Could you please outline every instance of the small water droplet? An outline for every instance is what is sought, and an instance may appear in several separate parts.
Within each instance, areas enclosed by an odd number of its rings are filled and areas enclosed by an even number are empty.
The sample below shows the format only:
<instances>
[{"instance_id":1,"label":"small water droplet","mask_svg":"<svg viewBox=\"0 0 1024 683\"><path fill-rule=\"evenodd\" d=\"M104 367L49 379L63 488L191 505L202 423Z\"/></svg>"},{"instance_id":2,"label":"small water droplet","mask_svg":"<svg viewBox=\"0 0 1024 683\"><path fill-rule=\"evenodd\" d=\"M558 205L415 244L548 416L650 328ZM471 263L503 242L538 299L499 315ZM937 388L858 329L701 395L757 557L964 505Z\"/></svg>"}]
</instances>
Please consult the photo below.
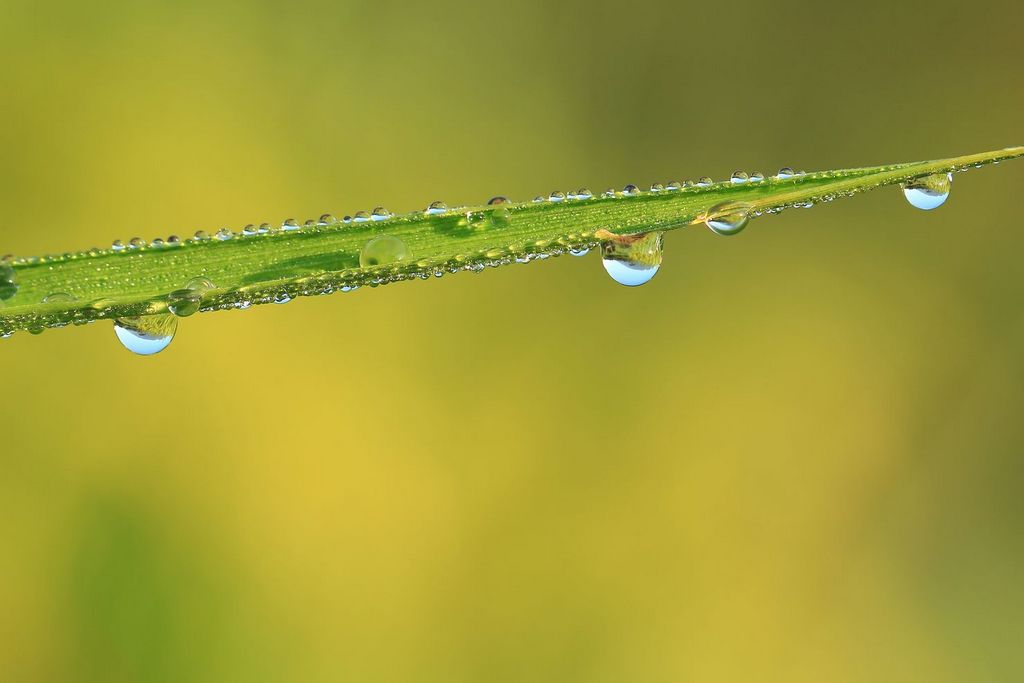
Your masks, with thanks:
<instances>
[{"instance_id":1,"label":"small water droplet","mask_svg":"<svg viewBox=\"0 0 1024 683\"><path fill-rule=\"evenodd\" d=\"M490 211L490 221L492 226L496 228L503 228L508 226L511 221L511 212L506 206L500 205Z\"/></svg>"},{"instance_id":2,"label":"small water droplet","mask_svg":"<svg viewBox=\"0 0 1024 683\"><path fill-rule=\"evenodd\" d=\"M170 235L167 240L168 246L180 246L181 242L180 238L176 235Z\"/></svg>"},{"instance_id":3,"label":"small water droplet","mask_svg":"<svg viewBox=\"0 0 1024 683\"><path fill-rule=\"evenodd\" d=\"M696 185L700 187L705 187L709 186L713 184L713 180L709 177L702 177L697 181Z\"/></svg>"},{"instance_id":4,"label":"small water droplet","mask_svg":"<svg viewBox=\"0 0 1024 683\"><path fill-rule=\"evenodd\" d=\"M194 234L194 241L204 241L209 239L208 235L205 231L201 230L197 230Z\"/></svg>"},{"instance_id":5,"label":"small water droplet","mask_svg":"<svg viewBox=\"0 0 1024 683\"><path fill-rule=\"evenodd\" d=\"M764 180L764 176L760 171L756 171L750 174L749 181L752 182L760 182Z\"/></svg>"},{"instance_id":6,"label":"small water droplet","mask_svg":"<svg viewBox=\"0 0 1024 683\"><path fill-rule=\"evenodd\" d=\"M407 260L410 256L408 249L402 240L396 237L388 235L384 235L372 239L366 243L360 252L360 267L386 265L401 261Z\"/></svg>"},{"instance_id":7,"label":"small water droplet","mask_svg":"<svg viewBox=\"0 0 1024 683\"><path fill-rule=\"evenodd\" d=\"M943 173L913 180L903 186L903 192L908 202L916 208L924 210L932 210L944 204L950 194L952 179L952 173Z\"/></svg>"},{"instance_id":8,"label":"small water droplet","mask_svg":"<svg viewBox=\"0 0 1024 683\"><path fill-rule=\"evenodd\" d=\"M171 314L158 314L145 316L116 319L114 327L116 336L125 348L139 355L152 355L163 351L171 342L177 329L177 318Z\"/></svg>"},{"instance_id":9,"label":"small water droplet","mask_svg":"<svg viewBox=\"0 0 1024 683\"><path fill-rule=\"evenodd\" d=\"M365 211L357 211L354 215L352 220L356 223L370 222L370 215Z\"/></svg>"},{"instance_id":10,"label":"small water droplet","mask_svg":"<svg viewBox=\"0 0 1024 683\"><path fill-rule=\"evenodd\" d=\"M319 221L319 225L328 225L332 224L336 222L336 218L332 214L328 213L325 213L320 216Z\"/></svg>"},{"instance_id":11,"label":"small water droplet","mask_svg":"<svg viewBox=\"0 0 1024 683\"><path fill-rule=\"evenodd\" d=\"M736 170L732 175L730 179L733 184L740 184L745 183L749 180L749 176L746 172L741 170Z\"/></svg>"},{"instance_id":12,"label":"small water droplet","mask_svg":"<svg viewBox=\"0 0 1024 683\"><path fill-rule=\"evenodd\" d=\"M281 229L285 231L291 231L298 230L300 226L295 218L289 218L282 223Z\"/></svg>"},{"instance_id":13,"label":"small water droplet","mask_svg":"<svg viewBox=\"0 0 1024 683\"><path fill-rule=\"evenodd\" d=\"M782 167L778 172L776 176L777 179L782 180L794 177L795 175L793 168L789 167Z\"/></svg>"},{"instance_id":14,"label":"small water droplet","mask_svg":"<svg viewBox=\"0 0 1024 683\"><path fill-rule=\"evenodd\" d=\"M258 228L253 224L246 224L242 229L242 234L246 236L250 236L258 234Z\"/></svg>"},{"instance_id":15,"label":"small water droplet","mask_svg":"<svg viewBox=\"0 0 1024 683\"><path fill-rule=\"evenodd\" d=\"M581 248L569 249L569 254L573 256L580 257L587 255L589 252L589 247L583 247Z\"/></svg>"},{"instance_id":16,"label":"small water droplet","mask_svg":"<svg viewBox=\"0 0 1024 683\"><path fill-rule=\"evenodd\" d=\"M437 201L431 202L425 210L424 213L428 215L438 215L443 214L448 211L448 205L444 202L439 200Z\"/></svg>"},{"instance_id":17,"label":"small water droplet","mask_svg":"<svg viewBox=\"0 0 1024 683\"><path fill-rule=\"evenodd\" d=\"M547 200L546 199L546 198L538 195L532 200L535 203L541 203Z\"/></svg>"},{"instance_id":18,"label":"small water droplet","mask_svg":"<svg viewBox=\"0 0 1024 683\"><path fill-rule=\"evenodd\" d=\"M650 192L661 192L665 190L664 184L659 183L653 183L650 188Z\"/></svg>"},{"instance_id":19,"label":"small water droplet","mask_svg":"<svg viewBox=\"0 0 1024 683\"><path fill-rule=\"evenodd\" d=\"M392 215L385 207L379 206L373 209L371 216L372 220L376 221L380 221L385 220L392 217Z\"/></svg>"},{"instance_id":20,"label":"small water droplet","mask_svg":"<svg viewBox=\"0 0 1024 683\"><path fill-rule=\"evenodd\" d=\"M576 193L578 199L583 200L588 200L594 197L592 193L588 188L579 188Z\"/></svg>"},{"instance_id":21,"label":"small water droplet","mask_svg":"<svg viewBox=\"0 0 1024 683\"><path fill-rule=\"evenodd\" d=\"M186 284L187 289L199 291L205 291L215 289L215 285L208 279L204 277L197 277L189 280Z\"/></svg>"},{"instance_id":22,"label":"small water droplet","mask_svg":"<svg viewBox=\"0 0 1024 683\"><path fill-rule=\"evenodd\" d=\"M124 250L125 246L122 240L118 239L119 240L114 240L112 244L111 249L116 252L120 252Z\"/></svg>"},{"instance_id":23,"label":"small water droplet","mask_svg":"<svg viewBox=\"0 0 1024 683\"><path fill-rule=\"evenodd\" d=\"M712 207L707 213L705 223L711 230L720 235L729 236L737 234L743 230L749 221L752 205L742 202L723 202Z\"/></svg>"},{"instance_id":24,"label":"small water droplet","mask_svg":"<svg viewBox=\"0 0 1024 683\"><path fill-rule=\"evenodd\" d=\"M559 202L563 201L567 198L564 192L558 191L554 191L550 193L548 200L552 202Z\"/></svg>"},{"instance_id":25,"label":"small water droplet","mask_svg":"<svg viewBox=\"0 0 1024 683\"><path fill-rule=\"evenodd\" d=\"M273 231L273 227L270 223L264 222L259 225L257 229L259 234L267 234Z\"/></svg>"},{"instance_id":26,"label":"small water droplet","mask_svg":"<svg viewBox=\"0 0 1024 683\"><path fill-rule=\"evenodd\" d=\"M198 312L201 304L202 291L188 288L172 291L168 296L167 304L170 311L177 317L188 317Z\"/></svg>"},{"instance_id":27,"label":"small water droplet","mask_svg":"<svg viewBox=\"0 0 1024 683\"><path fill-rule=\"evenodd\" d=\"M643 235L623 238L609 239L602 243L601 249L603 266L610 276L617 282L623 285L632 287L644 284L652 279L658 271L662 262L663 250L663 233L648 233Z\"/></svg>"},{"instance_id":28,"label":"small water droplet","mask_svg":"<svg viewBox=\"0 0 1024 683\"><path fill-rule=\"evenodd\" d=\"M274 297L274 303L279 304L285 304L291 302L292 298L289 294L285 292L281 292Z\"/></svg>"},{"instance_id":29,"label":"small water droplet","mask_svg":"<svg viewBox=\"0 0 1024 683\"><path fill-rule=\"evenodd\" d=\"M0 264L0 301L5 301L10 299L18 292L18 286L15 273L13 268L5 263Z\"/></svg>"},{"instance_id":30,"label":"small water droplet","mask_svg":"<svg viewBox=\"0 0 1024 683\"><path fill-rule=\"evenodd\" d=\"M304 222L303 227L308 228L316 227L317 223L314 219L309 219Z\"/></svg>"},{"instance_id":31,"label":"small water droplet","mask_svg":"<svg viewBox=\"0 0 1024 683\"><path fill-rule=\"evenodd\" d=\"M495 196L490 199L487 203L487 205L493 205L506 204L511 202L507 197L501 196Z\"/></svg>"},{"instance_id":32,"label":"small water droplet","mask_svg":"<svg viewBox=\"0 0 1024 683\"><path fill-rule=\"evenodd\" d=\"M616 191L612 188L608 188L600 195L604 198L612 198L616 196Z\"/></svg>"},{"instance_id":33,"label":"small water droplet","mask_svg":"<svg viewBox=\"0 0 1024 683\"><path fill-rule=\"evenodd\" d=\"M678 191L682 189L682 184L678 181L671 181L666 186L666 191Z\"/></svg>"},{"instance_id":34,"label":"small water droplet","mask_svg":"<svg viewBox=\"0 0 1024 683\"><path fill-rule=\"evenodd\" d=\"M138 237L133 237L129 242L129 248L134 249L139 249L146 246L146 241Z\"/></svg>"},{"instance_id":35,"label":"small water droplet","mask_svg":"<svg viewBox=\"0 0 1024 683\"><path fill-rule=\"evenodd\" d=\"M70 303L75 301L76 297L65 292L57 292L47 295L41 302L45 304L64 303Z\"/></svg>"},{"instance_id":36,"label":"small water droplet","mask_svg":"<svg viewBox=\"0 0 1024 683\"><path fill-rule=\"evenodd\" d=\"M231 239L234 237L234 233L230 229L226 228L222 228L217 232L215 236L218 240L222 241L226 241Z\"/></svg>"},{"instance_id":37,"label":"small water droplet","mask_svg":"<svg viewBox=\"0 0 1024 683\"><path fill-rule=\"evenodd\" d=\"M627 196L632 195L636 195L640 193L639 189L636 185L632 184L628 184L622 189L622 194Z\"/></svg>"}]
</instances>

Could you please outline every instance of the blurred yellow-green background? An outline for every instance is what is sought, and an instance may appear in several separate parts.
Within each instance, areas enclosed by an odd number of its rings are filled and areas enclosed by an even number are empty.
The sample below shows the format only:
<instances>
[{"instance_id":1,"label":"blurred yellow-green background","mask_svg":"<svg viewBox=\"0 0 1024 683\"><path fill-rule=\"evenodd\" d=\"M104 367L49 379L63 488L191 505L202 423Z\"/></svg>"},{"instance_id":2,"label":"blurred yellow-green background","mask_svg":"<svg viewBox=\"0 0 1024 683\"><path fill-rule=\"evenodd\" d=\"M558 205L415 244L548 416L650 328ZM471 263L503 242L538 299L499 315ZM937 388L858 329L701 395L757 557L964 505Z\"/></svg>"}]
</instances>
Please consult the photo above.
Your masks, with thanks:
<instances>
[{"instance_id":1,"label":"blurred yellow-green background","mask_svg":"<svg viewBox=\"0 0 1024 683\"><path fill-rule=\"evenodd\" d=\"M1024 383L1020 206L1024 161L958 176L949 204L932 214L911 209L895 189L756 222L736 240L695 229L668 234L664 267L651 284L632 291L609 280L594 255L187 319L167 353L144 359L123 351L107 324L15 337L0 347L5 399L0 422L0 677L7 681L1004 681L1024 676L1024 497ZM384 206L406 212L436 199L469 204L499 193L518 199L583 185L593 189L793 165L810 170L942 157L1022 144L1021 5L1008 2L729 3L57 2L0 1L0 252L30 255L130 239Z\"/></svg>"}]
</instances>

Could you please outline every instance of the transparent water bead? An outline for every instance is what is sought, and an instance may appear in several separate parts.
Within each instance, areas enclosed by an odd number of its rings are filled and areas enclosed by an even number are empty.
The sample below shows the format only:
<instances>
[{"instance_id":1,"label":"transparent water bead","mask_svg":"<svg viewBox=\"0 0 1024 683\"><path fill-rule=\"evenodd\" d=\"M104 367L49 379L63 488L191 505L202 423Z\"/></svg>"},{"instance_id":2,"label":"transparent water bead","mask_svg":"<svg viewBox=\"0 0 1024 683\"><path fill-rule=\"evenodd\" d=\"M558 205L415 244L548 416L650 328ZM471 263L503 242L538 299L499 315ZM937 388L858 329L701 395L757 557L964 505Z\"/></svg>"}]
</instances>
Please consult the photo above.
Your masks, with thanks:
<instances>
[{"instance_id":1,"label":"transparent water bead","mask_svg":"<svg viewBox=\"0 0 1024 683\"><path fill-rule=\"evenodd\" d=\"M601 246L602 264L614 281L626 286L633 287L645 284L653 278L661 266L663 253L663 233L657 232L636 236L618 237L604 241Z\"/></svg>"},{"instance_id":2,"label":"transparent water bead","mask_svg":"<svg viewBox=\"0 0 1024 683\"><path fill-rule=\"evenodd\" d=\"M319 219L318 224L322 226L330 225L338 221L332 214L328 213L323 213Z\"/></svg>"},{"instance_id":3,"label":"transparent water bead","mask_svg":"<svg viewBox=\"0 0 1024 683\"><path fill-rule=\"evenodd\" d=\"M952 173L943 173L929 176L912 181L903 186L903 192L908 202L916 208L924 210L932 210L944 204L950 194L952 179Z\"/></svg>"},{"instance_id":4,"label":"transparent water bead","mask_svg":"<svg viewBox=\"0 0 1024 683\"><path fill-rule=\"evenodd\" d=\"M793 168L789 167L782 167L776 175L776 179L782 180L794 177L795 175Z\"/></svg>"},{"instance_id":5,"label":"transparent water bead","mask_svg":"<svg viewBox=\"0 0 1024 683\"><path fill-rule=\"evenodd\" d=\"M708 210L704 223L714 232L719 235L728 236L737 234L745 228L749 221L752 205L742 202L723 202Z\"/></svg>"},{"instance_id":6,"label":"transparent water bead","mask_svg":"<svg viewBox=\"0 0 1024 683\"><path fill-rule=\"evenodd\" d=\"M424 211L425 214L430 215L438 215L446 213L448 210L448 205L444 202L439 200L430 203Z\"/></svg>"},{"instance_id":7,"label":"transparent water bead","mask_svg":"<svg viewBox=\"0 0 1024 683\"><path fill-rule=\"evenodd\" d=\"M495 196L488 200L487 205L497 205L510 203L510 201L507 197L503 196Z\"/></svg>"},{"instance_id":8,"label":"transparent water bead","mask_svg":"<svg viewBox=\"0 0 1024 683\"><path fill-rule=\"evenodd\" d=\"M289 218L282 223L281 229L285 231L291 231L298 230L300 226L295 218Z\"/></svg>"},{"instance_id":9,"label":"transparent water bead","mask_svg":"<svg viewBox=\"0 0 1024 683\"><path fill-rule=\"evenodd\" d=\"M702 177L696 182L696 186L701 187L705 187L713 185L713 180L709 177Z\"/></svg>"},{"instance_id":10,"label":"transparent water bead","mask_svg":"<svg viewBox=\"0 0 1024 683\"><path fill-rule=\"evenodd\" d=\"M167 296L168 309L177 317L188 317L199 311L204 293L214 288L212 282L205 278L194 278L187 283L186 287L172 292Z\"/></svg>"},{"instance_id":11,"label":"transparent water bead","mask_svg":"<svg viewBox=\"0 0 1024 683\"><path fill-rule=\"evenodd\" d=\"M592 199L593 195L591 191L587 188L581 188L576 191L576 195L577 199L584 200Z\"/></svg>"},{"instance_id":12,"label":"transparent water bead","mask_svg":"<svg viewBox=\"0 0 1024 683\"><path fill-rule=\"evenodd\" d=\"M633 184L628 184L622 189L622 194L625 195L630 196L639 194L640 192L639 188Z\"/></svg>"},{"instance_id":13,"label":"transparent water bead","mask_svg":"<svg viewBox=\"0 0 1024 683\"><path fill-rule=\"evenodd\" d=\"M650 192L661 192L665 190L664 184L659 183L653 183L650 188Z\"/></svg>"},{"instance_id":14,"label":"transparent water bead","mask_svg":"<svg viewBox=\"0 0 1024 683\"><path fill-rule=\"evenodd\" d=\"M129 242L129 248L134 249L138 249L142 248L146 246L146 241L141 238L137 237L133 237Z\"/></svg>"},{"instance_id":15,"label":"transparent water bead","mask_svg":"<svg viewBox=\"0 0 1024 683\"><path fill-rule=\"evenodd\" d=\"M407 260L410 256L409 250L401 239L393 236L383 235L372 239L366 243L360 252L360 266L365 267L385 265Z\"/></svg>"},{"instance_id":16,"label":"transparent water bead","mask_svg":"<svg viewBox=\"0 0 1024 683\"><path fill-rule=\"evenodd\" d=\"M752 182L760 182L764 180L764 175L760 172L756 171L750 174L749 181Z\"/></svg>"},{"instance_id":17,"label":"transparent water bead","mask_svg":"<svg viewBox=\"0 0 1024 683\"><path fill-rule=\"evenodd\" d=\"M550 202L560 202L565 200L566 196L564 192L558 191L552 191L548 198Z\"/></svg>"},{"instance_id":18,"label":"transparent water bead","mask_svg":"<svg viewBox=\"0 0 1024 683\"><path fill-rule=\"evenodd\" d=\"M352 219L353 222L357 223L370 222L370 215L365 211L357 211L354 215Z\"/></svg>"},{"instance_id":19,"label":"transparent water bead","mask_svg":"<svg viewBox=\"0 0 1024 683\"><path fill-rule=\"evenodd\" d=\"M373 209L371 215L371 219L374 221L380 221L388 219L392 217L392 213L382 206L378 206Z\"/></svg>"},{"instance_id":20,"label":"transparent water bead","mask_svg":"<svg viewBox=\"0 0 1024 683\"><path fill-rule=\"evenodd\" d=\"M65 292L57 292L47 295L41 302L45 304L64 303L70 303L75 301L76 297Z\"/></svg>"},{"instance_id":21,"label":"transparent water bead","mask_svg":"<svg viewBox=\"0 0 1024 683\"><path fill-rule=\"evenodd\" d=\"M18 290L17 280L13 268L5 263L0 265L0 301L5 301L14 297Z\"/></svg>"},{"instance_id":22,"label":"transparent water bead","mask_svg":"<svg viewBox=\"0 0 1024 683\"><path fill-rule=\"evenodd\" d=\"M582 247L580 248L570 249L569 254L573 256L578 257L586 256L590 251L589 247Z\"/></svg>"},{"instance_id":23,"label":"transparent water bead","mask_svg":"<svg viewBox=\"0 0 1024 683\"><path fill-rule=\"evenodd\" d=\"M733 184L740 184L748 182L749 178L748 174L744 171L740 170L736 170L732 175L730 179Z\"/></svg>"},{"instance_id":24,"label":"transparent water bead","mask_svg":"<svg viewBox=\"0 0 1024 683\"><path fill-rule=\"evenodd\" d=\"M171 342L177 329L177 318L171 314L158 314L136 317L115 319L114 327L117 338L126 349L138 355L152 355L163 351Z\"/></svg>"},{"instance_id":25,"label":"transparent water bead","mask_svg":"<svg viewBox=\"0 0 1024 683\"><path fill-rule=\"evenodd\" d=\"M677 181L671 181L666 186L666 191L677 191L681 190L683 186L681 182Z\"/></svg>"},{"instance_id":26,"label":"transparent water bead","mask_svg":"<svg viewBox=\"0 0 1024 683\"><path fill-rule=\"evenodd\" d=\"M231 240L234 236L233 232L227 228L222 228L215 235L218 240L223 241Z\"/></svg>"},{"instance_id":27,"label":"transparent water bead","mask_svg":"<svg viewBox=\"0 0 1024 683\"><path fill-rule=\"evenodd\" d=\"M118 239L119 240L114 240L112 244L111 249L116 252L120 252L124 250L125 246L122 240Z\"/></svg>"}]
</instances>

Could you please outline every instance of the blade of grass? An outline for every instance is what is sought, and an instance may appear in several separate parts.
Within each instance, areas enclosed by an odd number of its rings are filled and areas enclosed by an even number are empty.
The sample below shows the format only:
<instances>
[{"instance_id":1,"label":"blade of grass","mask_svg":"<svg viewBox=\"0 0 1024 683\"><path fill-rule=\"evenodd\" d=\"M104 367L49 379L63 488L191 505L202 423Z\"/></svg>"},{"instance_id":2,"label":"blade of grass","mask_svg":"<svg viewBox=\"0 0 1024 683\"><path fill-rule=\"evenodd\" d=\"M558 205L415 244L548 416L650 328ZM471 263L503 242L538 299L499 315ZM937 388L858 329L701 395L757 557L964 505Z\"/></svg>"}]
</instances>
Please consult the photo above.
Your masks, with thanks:
<instances>
[{"instance_id":1,"label":"blade of grass","mask_svg":"<svg viewBox=\"0 0 1024 683\"><path fill-rule=\"evenodd\" d=\"M957 172L1023 156L1024 146L940 160L824 172L738 184L728 182L661 192L616 193L612 196L464 208L437 214L423 212L358 223L326 221L299 229L278 229L250 235L224 234L229 239L197 239L120 250L98 249L56 256L6 259L0 268L0 318L0 334L111 319L163 313L192 279L207 278L214 286L197 290L195 303L200 311L240 308L297 297L329 293L464 270L473 271L597 246L602 239L668 230L701 223L727 206L743 205L752 217L824 202L884 186L897 185L939 173ZM402 241L405 259L383 265L360 264L360 254L370 240L386 235Z\"/></svg>"}]
</instances>

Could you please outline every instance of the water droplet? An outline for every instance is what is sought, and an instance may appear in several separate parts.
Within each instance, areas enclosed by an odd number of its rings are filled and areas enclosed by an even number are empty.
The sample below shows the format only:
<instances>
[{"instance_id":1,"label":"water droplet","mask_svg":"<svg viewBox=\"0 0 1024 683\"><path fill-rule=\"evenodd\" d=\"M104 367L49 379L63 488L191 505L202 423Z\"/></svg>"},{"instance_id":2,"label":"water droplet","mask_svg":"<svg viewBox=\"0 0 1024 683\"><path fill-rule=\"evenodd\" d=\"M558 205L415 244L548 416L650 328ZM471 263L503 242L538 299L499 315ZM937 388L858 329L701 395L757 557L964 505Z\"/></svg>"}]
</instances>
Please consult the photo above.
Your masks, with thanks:
<instances>
[{"instance_id":1,"label":"water droplet","mask_svg":"<svg viewBox=\"0 0 1024 683\"><path fill-rule=\"evenodd\" d=\"M122 240L118 239L119 240L114 240L112 244L111 249L116 252L120 252L124 250L125 246Z\"/></svg>"},{"instance_id":2,"label":"water droplet","mask_svg":"<svg viewBox=\"0 0 1024 683\"><path fill-rule=\"evenodd\" d=\"M636 185L632 184L628 184L623 188L622 193L624 195L636 195L640 193L639 189Z\"/></svg>"},{"instance_id":3,"label":"water droplet","mask_svg":"<svg viewBox=\"0 0 1024 683\"><path fill-rule=\"evenodd\" d=\"M472 229L476 229L485 227L487 222L487 216L485 211L481 210L471 210L466 213L466 221L468 226Z\"/></svg>"},{"instance_id":4,"label":"water droplet","mask_svg":"<svg viewBox=\"0 0 1024 683\"><path fill-rule=\"evenodd\" d=\"M299 225L296 219L292 218L289 218L282 223L281 229L285 231L293 231L299 229Z\"/></svg>"},{"instance_id":5,"label":"water droplet","mask_svg":"<svg viewBox=\"0 0 1024 683\"><path fill-rule=\"evenodd\" d=\"M70 303L75 301L77 299L73 295L63 292L58 292L47 295L41 302L45 304L64 303Z\"/></svg>"},{"instance_id":6,"label":"water droplet","mask_svg":"<svg viewBox=\"0 0 1024 683\"><path fill-rule=\"evenodd\" d=\"M231 239L234 237L234 233L230 229L226 228L221 228L215 235L218 240L222 241L226 241Z\"/></svg>"},{"instance_id":7,"label":"water droplet","mask_svg":"<svg viewBox=\"0 0 1024 683\"><path fill-rule=\"evenodd\" d=\"M169 309L176 317L187 317L196 313L200 309L202 292L188 288L173 291L169 294L167 304Z\"/></svg>"},{"instance_id":8,"label":"water droplet","mask_svg":"<svg viewBox=\"0 0 1024 683\"><path fill-rule=\"evenodd\" d=\"M180 238L176 235L170 235L167 240L168 246L180 246L181 242Z\"/></svg>"},{"instance_id":9,"label":"water droplet","mask_svg":"<svg viewBox=\"0 0 1024 683\"><path fill-rule=\"evenodd\" d=\"M320 216L319 221L319 225L328 225L332 224L336 222L336 218L332 214L328 213L325 213Z\"/></svg>"},{"instance_id":10,"label":"water droplet","mask_svg":"<svg viewBox=\"0 0 1024 683\"><path fill-rule=\"evenodd\" d=\"M198 277L191 279L187 282L186 287L191 290L204 291L215 289L215 285L208 279L204 277Z\"/></svg>"},{"instance_id":11,"label":"water droplet","mask_svg":"<svg viewBox=\"0 0 1024 683\"><path fill-rule=\"evenodd\" d=\"M373 209L371 216L372 220L376 221L380 221L385 220L392 217L392 215L385 207L379 206Z\"/></svg>"},{"instance_id":12,"label":"water droplet","mask_svg":"<svg viewBox=\"0 0 1024 683\"><path fill-rule=\"evenodd\" d=\"M309 219L304 222L303 227L308 228L316 227L317 223L314 219Z\"/></svg>"},{"instance_id":13,"label":"water droplet","mask_svg":"<svg viewBox=\"0 0 1024 683\"><path fill-rule=\"evenodd\" d=\"M498 228L503 228L508 226L511 221L511 211L505 206L500 205L490 211L490 221L493 227Z\"/></svg>"},{"instance_id":14,"label":"water droplet","mask_svg":"<svg viewBox=\"0 0 1024 683\"><path fill-rule=\"evenodd\" d=\"M583 200L587 200L593 198L592 192L587 188L581 188L576 191L577 198Z\"/></svg>"},{"instance_id":15,"label":"water droplet","mask_svg":"<svg viewBox=\"0 0 1024 683\"><path fill-rule=\"evenodd\" d=\"M740 184L745 183L749 180L749 176L746 172L741 170L736 170L732 175L730 179L733 184Z\"/></svg>"},{"instance_id":16,"label":"water droplet","mask_svg":"<svg viewBox=\"0 0 1024 683\"><path fill-rule=\"evenodd\" d=\"M760 182L764 180L764 176L760 171L756 171L750 174L749 181L752 182Z\"/></svg>"},{"instance_id":17,"label":"water droplet","mask_svg":"<svg viewBox=\"0 0 1024 683\"><path fill-rule=\"evenodd\" d=\"M573 256L580 257L584 256L588 254L590 249L587 247L583 247L581 248L569 249L569 254Z\"/></svg>"},{"instance_id":18,"label":"water droplet","mask_svg":"<svg viewBox=\"0 0 1024 683\"><path fill-rule=\"evenodd\" d=\"M274 303L279 304L285 304L291 301L292 297L286 292L281 292L274 297Z\"/></svg>"},{"instance_id":19,"label":"water droplet","mask_svg":"<svg viewBox=\"0 0 1024 683\"><path fill-rule=\"evenodd\" d=\"M616 191L612 188L608 188L603 192L601 196L605 198L612 198L616 196Z\"/></svg>"},{"instance_id":20,"label":"water droplet","mask_svg":"<svg viewBox=\"0 0 1024 683\"><path fill-rule=\"evenodd\" d=\"M177 328L177 318L170 314L159 314L128 318L120 318L115 321L115 333L122 345L130 351L139 355L152 355L158 353L166 348L173 338Z\"/></svg>"},{"instance_id":21,"label":"water droplet","mask_svg":"<svg viewBox=\"0 0 1024 683\"><path fill-rule=\"evenodd\" d=\"M913 180L903 186L903 192L908 202L916 208L924 210L932 210L944 204L948 197L951 189L952 173L937 174Z\"/></svg>"},{"instance_id":22,"label":"water droplet","mask_svg":"<svg viewBox=\"0 0 1024 683\"><path fill-rule=\"evenodd\" d=\"M242 234L246 236L250 236L258 234L258 228L253 224L246 224L242 229Z\"/></svg>"},{"instance_id":23,"label":"water droplet","mask_svg":"<svg viewBox=\"0 0 1024 683\"><path fill-rule=\"evenodd\" d=\"M257 230L259 234L265 234L270 233L273 229L270 223L264 222L259 225Z\"/></svg>"},{"instance_id":24,"label":"water droplet","mask_svg":"<svg viewBox=\"0 0 1024 683\"><path fill-rule=\"evenodd\" d=\"M678 181L672 181L665 186L668 191L678 191L682 189L682 184Z\"/></svg>"},{"instance_id":25,"label":"water droplet","mask_svg":"<svg viewBox=\"0 0 1024 683\"><path fill-rule=\"evenodd\" d=\"M354 215L352 220L357 223L361 223L370 221L370 215L365 211L357 211Z\"/></svg>"},{"instance_id":26,"label":"water droplet","mask_svg":"<svg viewBox=\"0 0 1024 683\"><path fill-rule=\"evenodd\" d=\"M146 246L146 241L138 237L133 237L129 242L129 248L134 249L139 249Z\"/></svg>"},{"instance_id":27,"label":"water droplet","mask_svg":"<svg viewBox=\"0 0 1024 683\"><path fill-rule=\"evenodd\" d=\"M704 222L711 230L720 235L729 236L737 234L743 230L749 221L752 205L742 202L723 202L709 209Z\"/></svg>"},{"instance_id":28,"label":"water droplet","mask_svg":"<svg viewBox=\"0 0 1024 683\"><path fill-rule=\"evenodd\" d=\"M205 231L201 230L197 230L194 234L194 241L203 241L209 239L208 235Z\"/></svg>"},{"instance_id":29,"label":"water droplet","mask_svg":"<svg viewBox=\"0 0 1024 683\"><path fill-rule=\"evenodd\" d=\"M616 282L631 287L641 285L651 280L658 271L662 262L663 248L663 233L648 233L643 235L610 239L603 242L601 249L603 267Z\"/></svg>"},{"instance_id":30,"label":"water droplet","mask_svg":"<svg viewBox=\"0 0 1024 683\"><path fill-rule=\"evenodd\" d=\"M510 201L507 197L501 196L495 196L490 199L487 203L487 205L496 205L510 203Z\"/></svg>"},{"instance_id":31,"label":"water droplet","mask_svg":"<svg viewBox=\"0 0 1024 683\"><path fill-rule=\"evenodd\" d=\"M789 167L782 167L778 172L776 176L777 179L782 180L794 177L795 175L793 168Z\"/></svg>"},{"instance_id":32,"label":"water droplet","mask_svg":"<svg viewBox=\"0 0 1024 683\"><path fill-rule=\"evenodd\" d=\"M549 196L549 201L554 202L560 202L566 199L565 193L558 191L553 191Z\"/></svg>"},{"instance_id":33,"label":"water droplet","mask_svg":"<svg viewBox=\"0 0 1024 683\"><path fill-rule=\"evenodd\" d=\"M665 190L664 184L659 183L653 183L650 188L650 192L661 192Z\"/></svg>"},{"instance_id":34,"label":"water droplet","mask_svg":"<svg viewBox=\"0 0 1024 683\"><path fill-rule=\"evenodd\" d=\"M18 286L15 274L13 268L5 263L0 264L0 301L5 301L11 299L17 292Z\"/></svg>"},{"instance_id":35,"label":"water droplet","mask_svg":"<svg viewBox=\"0 0 1024 683\"><path fill-rule=\"evenodd\" d=\"M713 180L709 177L702 177L697 181L696 185L700 187L705 187L709 186L713 184Z\"/></svg>"},{"instance_id":36,"label":"water droplet","mask_svg":"<svg viewBox=\"0 0 1024 683\"><path fill-rule=\"evenodd\" d=\"M411 256L403 241L395 236L383 235L370 240L364 246L360 252L360 267L386 265L406 260Z\"/></svg>"},{"instance_id":37,"label":"water droplet","mask_svg":"<svg viewBox=\"0 0 1024 683\"><path fill-rule=\"evenodd\" d=\"M424 213L428 215L438 215L443 214L448 211L448 205L444 202L439 200L437 201L431 202L425 210Z\"/></svg>"},{"instance_id":38,"label":"water droplet","mask_svg":"<svg viewBox=\"0 0 1024 683\"><path fill-rule=\"evenodd\" d=\"M545 197L537 195L532 201L535 203L541 203L545 201L546 201Z\"/></svg>"}]
</instances>

